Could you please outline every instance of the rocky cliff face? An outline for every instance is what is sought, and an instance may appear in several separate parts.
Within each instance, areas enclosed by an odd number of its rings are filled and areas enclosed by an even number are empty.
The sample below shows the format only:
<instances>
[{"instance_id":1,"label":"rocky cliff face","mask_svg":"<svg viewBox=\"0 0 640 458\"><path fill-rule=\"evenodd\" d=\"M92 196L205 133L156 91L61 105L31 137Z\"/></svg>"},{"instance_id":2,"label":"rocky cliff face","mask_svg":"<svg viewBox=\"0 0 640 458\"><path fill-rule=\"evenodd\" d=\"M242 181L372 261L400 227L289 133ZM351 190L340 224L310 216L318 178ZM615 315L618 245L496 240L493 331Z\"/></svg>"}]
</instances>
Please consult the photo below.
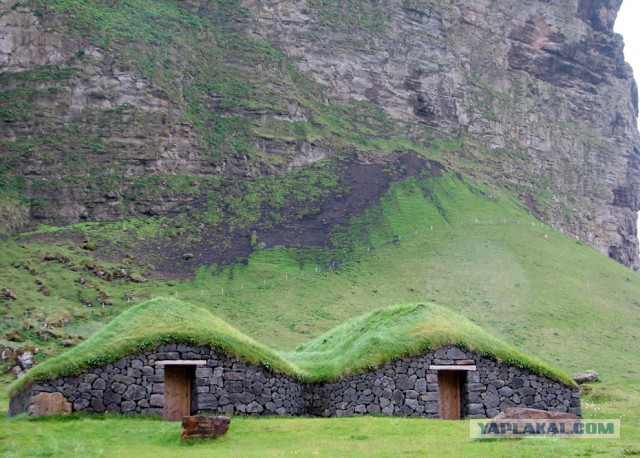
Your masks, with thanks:
<instances>
[{"instance_id":1,"label":"rocky cliff face","mask_svg":"<svg viewBox=\"0 0 640 458\"><path fill-rule=\"evenodd\" d=\"M632 268L639 267L636 216L640 206L640 139L636 128L637 90L629 66L624 62L622 38L611 31L621 0L520 1L464 0L382 0L374 2L268 1L245 0L232 8L193 0L171 6L172 17L165 25L159 11L144 19L167 32L169 46L150 32L143 36L121 33L118 24L105 24L82 10L75 13L45 2L0 1L0 52L2 120L0 166L6 189L17 191L32 221L66 224L84 220L117 220L131 215L168 214L206 192L224 192L219 182L285 173L289 168L361 148L329 124L325 115L335 101L354 107L363 120L387 118L365 131L385 139L396 133L411 139L416 146L428 147L435 137L458 142L459 147L441 160L450 168L498 186L511 187L536 214ZM25 216L18 206L2 206L5 218L18 227ZM384 114L362 114L363 108L384 110ZM175 185L175 176L187 177L187 185Z\"/></svg>"},{"instance_id":2,"label":"rocky cliff face","mask_svg":"<svg viewBox=\"0 0 640 458\"><path fill-rule=\"evenodd\" d=\"M475 139L489 152L481 159L497 167L492 179L514 185L532 209L547 220L627 265L638 267L636 218L640 203L640 144L636 127L637 89L629 66L624 62L622 38L611 32L621 0L527 1L388 1L375 2L382 23L379 29L348 27L349 15L364 17L368 11L353 11L352 3L342 2L347 28L336 28L335 22L322 22L321 2L255 2L253 8L260 20L254 31L294 57L300 67L344 96L368 100L383 107L390 116L407 124L407 131L415 134L428 125Z\"/></svg>"},{"instance_id":3,"label":"rocky cliff face","mask_svg":"<svg viewBox=\"0 0 640 458\"><path fill-rule=\"evenodd\" d=\"M178 202L170 198L138 202L129 210L123 203L123 195L131 188L121 182L121 177L148 177L160 173L194 173L202 159L192 125L180 122L181 110L168 94L111 50L92 44L91 39L68 32L58 17L21 2L5 0L0 18L0 25L5 33L0 44L0 67L3 71L5 107L1 140L6 149L0 163L6 167L17 167L26 179L23 195L30 200L30 218L47 223L67 224L89 219L106 221L120 219L132 211L151 214L165 212ZM104 171L110 172L115 186L101 186L101 181L109 180ZM91 176L98 186L86 186Z\"/></svg>"}]
</instances>

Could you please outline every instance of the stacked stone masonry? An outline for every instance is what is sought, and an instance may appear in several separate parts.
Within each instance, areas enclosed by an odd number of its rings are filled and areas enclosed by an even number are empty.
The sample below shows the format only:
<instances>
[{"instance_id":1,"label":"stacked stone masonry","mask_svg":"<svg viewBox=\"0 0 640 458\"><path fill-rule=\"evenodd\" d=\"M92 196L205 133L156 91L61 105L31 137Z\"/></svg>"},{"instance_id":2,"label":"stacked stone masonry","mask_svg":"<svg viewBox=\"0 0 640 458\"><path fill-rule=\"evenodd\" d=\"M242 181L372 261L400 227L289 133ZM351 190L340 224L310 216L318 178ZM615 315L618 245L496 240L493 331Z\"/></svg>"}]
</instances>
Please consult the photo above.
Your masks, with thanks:
<instances>
[{"instance_id":1,"label":"stacked stone masonry","mask_svg":"<svg viewBox=\"0 0 640 458\"><path fill-rule=\"evenodd\" d=\"M198 347L182 344L166 344L143 354L133 355L99 368L90 368L75 376L66 376L53 380L35 382L10 400L9 415L30 411L34 397L41 393L59 392L73 405L73 411L100 413L107 412L152 415L163 415L165 365L155 364L159 361L182 360L207 361L195 367L191 392L191 413L223 413L229 415L294 415L333 416L374 414L439 418L438 370L430 369L432 365L453 367L462 362L475 364L476 370L461 371L461 415L475 418L492 417L508 407L528 407L581 415L579 391L574 387L570 387L523 369L492 360L452 345L421 356L401 359L366 373L341 379L335 382L306 384L284 374L277 374L264 367L247 364L204 347Z\"/></svg>"}]
</instances>

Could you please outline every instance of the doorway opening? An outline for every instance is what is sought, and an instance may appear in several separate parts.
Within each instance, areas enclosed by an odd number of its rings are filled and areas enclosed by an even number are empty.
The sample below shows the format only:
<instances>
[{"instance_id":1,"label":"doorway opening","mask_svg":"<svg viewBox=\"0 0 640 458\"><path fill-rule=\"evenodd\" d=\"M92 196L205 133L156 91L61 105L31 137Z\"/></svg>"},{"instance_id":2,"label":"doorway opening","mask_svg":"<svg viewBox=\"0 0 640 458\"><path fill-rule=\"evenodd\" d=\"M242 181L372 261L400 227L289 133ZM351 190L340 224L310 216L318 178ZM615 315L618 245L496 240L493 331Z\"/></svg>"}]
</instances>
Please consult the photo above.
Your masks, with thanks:
<instances>
[{"instance_id":1,"label":"doorway opening","mask_svg":"<svg viewBox=\"0 0 640 458\"><path fill-rule=\"evenodd\" d=\"M466 379L466 372L457 370L438 370L438 377L439 401L439 414L441 419L454 420L458 420L462 418L461 399L461 388Z\"/></svg>"},{"instance_id":2,"label":"doorway opening","mask_svg":"<svg viewBox=\"0 0 640 458\"><path fill-rule=\"evenodd\" d=\"M164 399L163 418L170 421L181 421L183 417L191 415L191 396L192 388L195 372L195 366L183 365L172 366L166 365L164 371Z\"/></svg>"}]
</instances>

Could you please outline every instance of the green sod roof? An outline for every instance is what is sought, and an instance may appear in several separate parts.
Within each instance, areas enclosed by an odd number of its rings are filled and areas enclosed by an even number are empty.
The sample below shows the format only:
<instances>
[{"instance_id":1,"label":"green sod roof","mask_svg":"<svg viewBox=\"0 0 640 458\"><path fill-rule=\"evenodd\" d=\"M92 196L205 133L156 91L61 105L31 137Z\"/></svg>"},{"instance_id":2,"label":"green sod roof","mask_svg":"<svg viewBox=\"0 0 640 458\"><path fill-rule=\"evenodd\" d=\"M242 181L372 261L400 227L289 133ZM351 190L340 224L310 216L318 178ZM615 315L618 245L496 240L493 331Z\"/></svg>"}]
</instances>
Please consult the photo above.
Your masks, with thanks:
<instances>
[{"instance_id":1,"label":"green sod roof","mask_svg":"<svg viewBox=\"0 0 640 458\"><path fill-rule=\"evenodd\" d=\"M451 344L466 348L482 355L527 369L569 385L575 385L569 376L525 355L488 334L465 318L435 304L402 305L379 309L349 321L290 352L279 352L259 343L204 309L173 299L159 298L144 302L124 312L87 340L58 356L42 362L10 385L8 394L13 395L33 381L51 379L66 375L76 375L86 368L106 365L128 355L146 351L165 343L186 343L209 346L219 352L247 362L264 366L276 372L286 373L306 382L328 381L363 372L404 357L414 356Z\"/></svg>"},{"instance_id":2,"label":"green sod roof","mask_svg":"<svg viewBox=\"0 0 640 458\"><path fill-rule=\"evenodd\" d=\"M364 372L401 358L419 355L447 345L454 345L472 350L481 355L517 366L548 377L567 385L575 386L575 382L564 372L554 369L535 359L527 356L481 329L464 317L443 307L430 303L423 303L388 307L379 309L351 320L300 346L290 353L282 353L282 357L295 366L311 380L316 381L337 379L342 376Z\"/></svg>"}]
</instances>

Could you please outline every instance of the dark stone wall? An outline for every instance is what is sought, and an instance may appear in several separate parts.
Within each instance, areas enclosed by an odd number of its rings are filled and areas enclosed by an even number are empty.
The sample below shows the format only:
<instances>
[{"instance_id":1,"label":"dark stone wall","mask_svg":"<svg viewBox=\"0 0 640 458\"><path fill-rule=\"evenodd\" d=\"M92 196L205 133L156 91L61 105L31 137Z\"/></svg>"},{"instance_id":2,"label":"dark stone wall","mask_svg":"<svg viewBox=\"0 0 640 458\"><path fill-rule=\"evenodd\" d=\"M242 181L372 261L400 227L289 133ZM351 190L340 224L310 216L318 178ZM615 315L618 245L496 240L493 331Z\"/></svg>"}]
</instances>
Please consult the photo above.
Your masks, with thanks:
<instances>
[{"instance_id":1,"label":"dark stone wall","mask_svg":"<svg viewBox=\"0 0 640 458\"><path fill-rule=\"evenodd\" d=\"M340 380L334 383L316 384L309 387L305 395L306 410L310 415L327 416L359 415L368 413L401 416L416 416L432 418L439 418L439 406L438 371L428 369L432 365L455 365L460 362L474 360L477 371L461 371L461 395L462 415L474 418L492 417L508 407L528 407L551 411L568 412L581 416L579 391L529 371L485 358L457 347L449 346L421 356L395 361L373 371Z\"/></svg>"},{"instance_id":2,"label":"dark stone wall","mask_svg":"<svg viewBox=\"0 0 640 458\"><path fill-rule=\"evenodd\" d=\"M216 365L211 363L217 360L214 355L206 366L196 367L196 378L194 390L192 397L192 410L201 413L223 413L231 415L301 415L305 414L303 402L303 384L286 375L274 373L258 366L230 360L224 357L219 357Z\"/></svg>"},{"instance_id":3,"label":"dark stone wall","mask_svg":"<svg viewBox=\"0 0 640 458\"><path fill-rule=\"evenodd\" d=\"M29 411L32 397L41 392L60 392L72 403L74 411L102 413L106 411L132 414L161 415L164 404L164 366L154 363L163 360L206 360L206 364L195 367L192 388L192 412L197 413L222 413L230 415L294 415L335 416L369 414L439 418L438 370L429 369L431 365L476 364L477 371L461 371L461 394L462 414L473 418L492 417L507 407L528 407L581 414L579 394L577 390L526 370L500 363L454 346L449 346L421 356L395 361L369 372L328 383L304 384L284 374L277 374L263 367L244 363L206 348L179 344L166 344L143 354L132 355L102 367L88 369L76 376L68 376L49 381L37 381L11 400L9 415Z\"/></svg>"},{"instance_id":4,"label":"dark stone wall","mask_svg":"<svg viewBox=\"0 0 640 458\"><path fill-rule=\"evenodd\" d=\"M571 388L542 376L533 373L528 370L499 363L479 356L476 361L478 371L468 373L468 383L463 388L463 402L465 415L478 418L493 417L505 409L511 407L526 407L544 410L570 413L581 416L580 397L578 388Z\"/></svg>"},{"instance_id":5,"label":"dark stone wall","mask_svg":"<svg viewBox=\"0 0 640 458\"><path fill-rule=\"evenodd\" d=\"M206 360L206 366L196 366L192 393L192 410L196 412L220 412L232 415L261 414L299 415L303 405L301 384L289 376L274 373L262 367L246 364L218 353L206 347L198 347L181 344L167 344L149 352L126 357L114 363L98 368L87 369L77 376L65 376L55 380L34 382L31 387L31 396L41 392L61 392L73 405L73 411L100 413L104 412L133 413L151 415L155 414L162 415L164 404L164 366L155 364L156 361L171 360Z\"/></svg>"},{"instance_id":6,"label":"dark stone wall","mask_svg":"<svg viewBox=\"0 0 640 458\"><path fill-rule=\"evenodd\" d=\"M376 370L337 381L333 383L311 385L304 396L309 414L324 417L366 414L378 414L402 416L420 416L434 418L439 417L437 373L427 370L432 360L426 356L414 358L408 358L388 364Z\"/></svg>"}]
</instances>

